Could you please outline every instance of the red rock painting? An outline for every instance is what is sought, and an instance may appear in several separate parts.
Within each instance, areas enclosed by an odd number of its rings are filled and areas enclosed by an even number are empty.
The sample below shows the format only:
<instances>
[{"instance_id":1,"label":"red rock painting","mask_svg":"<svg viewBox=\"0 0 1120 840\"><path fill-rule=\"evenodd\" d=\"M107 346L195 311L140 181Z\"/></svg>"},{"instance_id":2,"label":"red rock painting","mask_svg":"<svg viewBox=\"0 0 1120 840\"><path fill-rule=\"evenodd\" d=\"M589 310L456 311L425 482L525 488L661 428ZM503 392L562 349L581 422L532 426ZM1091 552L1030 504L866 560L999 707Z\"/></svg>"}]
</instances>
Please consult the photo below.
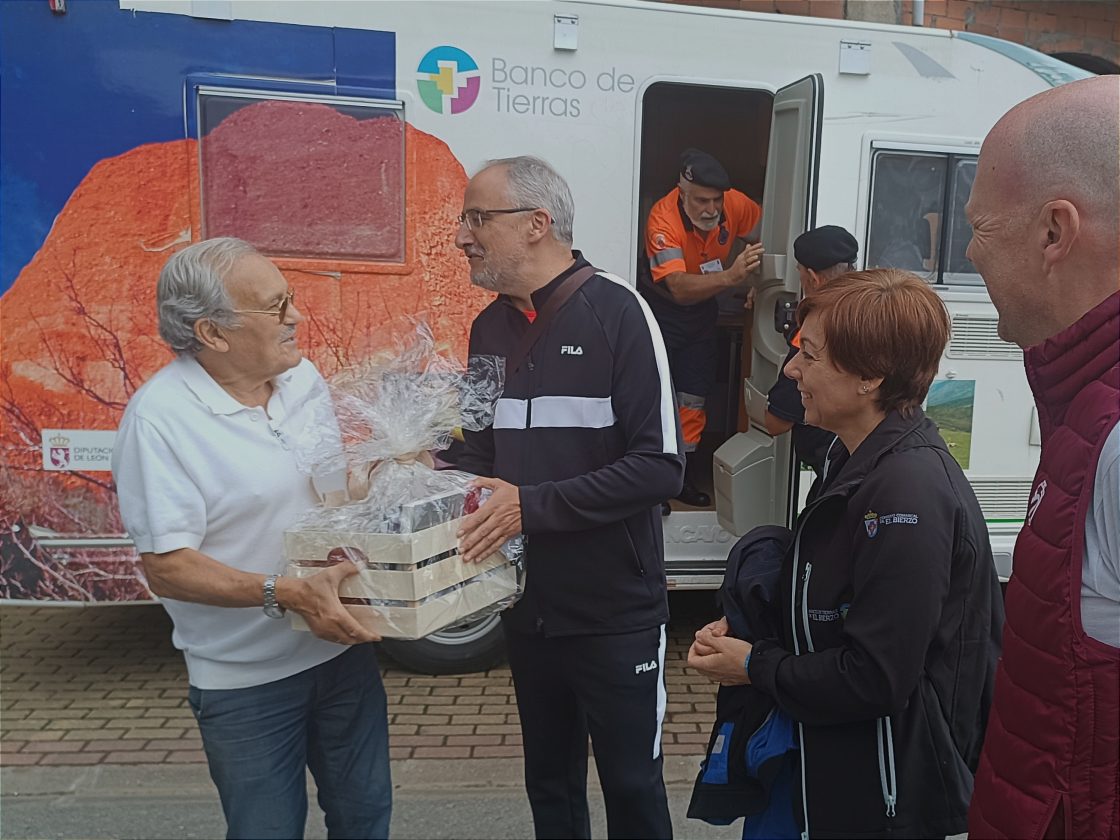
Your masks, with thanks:
<instances>
[{"instance_id":1,"label":"red rock painting","mask_svg":"<svg viewBox=\"0 0 1120 840\"><path fill-rule=\"evenodd\" d=\"M393 112L373 111L383 115L359 120L324 104L271 101L249 105L229 115L202 140L203 210L208 235L238 235L270 253L291 255L326 254L345 258L399 261L404 257L403 176L404 125Z\"/></svg>"}]
</instances>

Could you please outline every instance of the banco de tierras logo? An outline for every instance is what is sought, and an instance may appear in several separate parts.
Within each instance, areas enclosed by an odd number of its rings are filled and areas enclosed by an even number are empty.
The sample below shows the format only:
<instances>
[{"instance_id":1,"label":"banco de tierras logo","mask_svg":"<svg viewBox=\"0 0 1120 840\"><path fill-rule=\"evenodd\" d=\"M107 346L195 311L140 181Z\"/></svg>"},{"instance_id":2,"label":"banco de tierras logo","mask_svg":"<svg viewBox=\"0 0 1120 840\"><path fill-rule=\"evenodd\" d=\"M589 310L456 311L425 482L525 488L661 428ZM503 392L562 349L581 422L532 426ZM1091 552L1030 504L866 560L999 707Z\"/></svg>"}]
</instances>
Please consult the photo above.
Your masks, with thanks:
<instances>
[{"instance_id":1,"label":"banco de tierras logo","mask_svg":"<svg viewBox=\"0 0 1120 840\"><path fill-rule=\"evenodd\" d=\"M421 98L432 111L442 114L459 114L469 109L477 100L481 85L479 66L470 55L457 47L442 45L429 50L420 61L417 70L417 87Z\"/></svg>"}]
</instances>

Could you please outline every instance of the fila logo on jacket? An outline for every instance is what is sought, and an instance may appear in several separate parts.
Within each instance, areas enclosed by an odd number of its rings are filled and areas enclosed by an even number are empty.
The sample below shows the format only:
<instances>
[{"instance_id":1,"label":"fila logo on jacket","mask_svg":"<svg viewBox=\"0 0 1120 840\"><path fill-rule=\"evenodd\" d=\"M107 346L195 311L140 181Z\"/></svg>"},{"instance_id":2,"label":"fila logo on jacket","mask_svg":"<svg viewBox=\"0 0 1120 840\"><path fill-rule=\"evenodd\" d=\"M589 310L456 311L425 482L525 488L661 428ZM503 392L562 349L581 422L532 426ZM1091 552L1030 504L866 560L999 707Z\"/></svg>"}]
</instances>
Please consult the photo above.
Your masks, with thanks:
<instances>
[{"instance_id":1,"label":"fila logo on jacket","mask_svg":"<svg viewBox=\"0 0 1120 840\"><path fill-rule=\"evenodd\" d=\"M562 345L560 351L561 355L572 355L579 356L583 355L583 348L579 345Z\"/></svg>"}]
</instances>

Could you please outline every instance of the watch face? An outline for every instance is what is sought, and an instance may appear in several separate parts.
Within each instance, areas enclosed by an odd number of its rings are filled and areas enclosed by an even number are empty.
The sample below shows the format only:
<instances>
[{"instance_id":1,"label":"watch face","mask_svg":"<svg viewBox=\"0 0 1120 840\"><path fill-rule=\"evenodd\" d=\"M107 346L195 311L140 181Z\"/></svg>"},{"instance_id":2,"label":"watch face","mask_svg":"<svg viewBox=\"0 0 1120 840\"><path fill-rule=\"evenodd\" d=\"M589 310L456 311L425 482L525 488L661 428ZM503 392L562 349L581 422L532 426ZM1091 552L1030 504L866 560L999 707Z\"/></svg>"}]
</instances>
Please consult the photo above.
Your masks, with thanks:
<instances>
[{"instance_id":1,"label":"watch face","mask_svg":"<svg viewBox=\"0 0 1120 840\"><path fill-rule=\"evenodd\" d=\"M278 605L267 605L263 607L263 611L267 617L276 619L283 618L286 610Z\"/></svg>"}]
</instances>

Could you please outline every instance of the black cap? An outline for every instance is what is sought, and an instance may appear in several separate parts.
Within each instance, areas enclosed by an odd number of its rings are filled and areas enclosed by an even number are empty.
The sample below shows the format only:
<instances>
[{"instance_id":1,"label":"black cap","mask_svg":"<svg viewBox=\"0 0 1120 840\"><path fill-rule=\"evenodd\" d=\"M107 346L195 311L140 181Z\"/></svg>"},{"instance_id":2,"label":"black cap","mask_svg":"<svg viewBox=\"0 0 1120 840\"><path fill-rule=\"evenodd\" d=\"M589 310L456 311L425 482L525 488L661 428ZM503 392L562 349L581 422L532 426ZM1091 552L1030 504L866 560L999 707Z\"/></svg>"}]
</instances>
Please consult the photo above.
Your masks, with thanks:
<instances>
[{"instance_id":1,"label":"black cap","mask_svg":"<svg viewBox=\"0 0 1120 840\"><path fill-rule=\"evenodd\" d=\"M833 225L825 225L806 232L797 237L794 242L794 255L799 264L809 269L821 271L841 263L854 264L858 253L858 242L845 228Z\"/></svg>"},{"instance_id":2,"label":"black cap","mask_svg":"<svg viewBox=\"0 0 1120 840\"><path fill-rule=\"evenodd\" d=\"M731 186L728 174L720 162L713 156L695 148L689 148L684 151L681 156L680 178L698 185L725 191Z\"/></svg>"}]
</instances>

